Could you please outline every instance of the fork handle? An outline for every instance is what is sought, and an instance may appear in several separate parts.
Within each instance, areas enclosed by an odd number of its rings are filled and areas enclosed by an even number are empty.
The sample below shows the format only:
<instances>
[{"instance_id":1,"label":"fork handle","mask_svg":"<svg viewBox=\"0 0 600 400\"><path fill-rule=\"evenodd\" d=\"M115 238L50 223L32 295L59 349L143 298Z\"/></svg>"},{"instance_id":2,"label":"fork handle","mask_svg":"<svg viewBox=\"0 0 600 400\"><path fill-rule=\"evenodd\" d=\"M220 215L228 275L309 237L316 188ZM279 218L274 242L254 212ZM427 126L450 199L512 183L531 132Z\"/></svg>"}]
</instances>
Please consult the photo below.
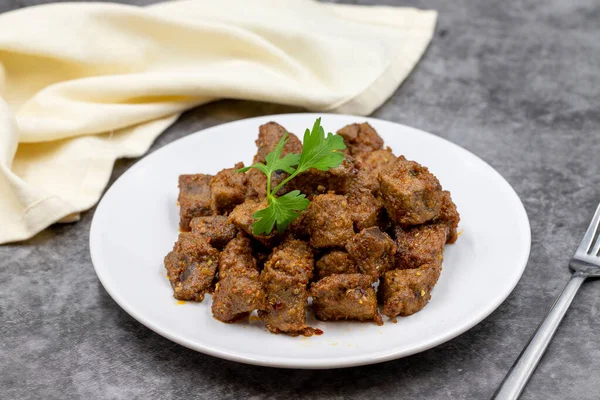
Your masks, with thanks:
<instances>
[{"instance_id":1,"label":"fork handle","mask_svg":"<svg viewBox=\"0 0 600 400\"><path fill-rule=\"evenodd\" d=\"M507 374L492 398L494 400L517 400L522 391L539 362L577 292L581 285L589 275L583 272L575 272L559 297L556 299L551 308Z\"/></svg>"}]
</instances>

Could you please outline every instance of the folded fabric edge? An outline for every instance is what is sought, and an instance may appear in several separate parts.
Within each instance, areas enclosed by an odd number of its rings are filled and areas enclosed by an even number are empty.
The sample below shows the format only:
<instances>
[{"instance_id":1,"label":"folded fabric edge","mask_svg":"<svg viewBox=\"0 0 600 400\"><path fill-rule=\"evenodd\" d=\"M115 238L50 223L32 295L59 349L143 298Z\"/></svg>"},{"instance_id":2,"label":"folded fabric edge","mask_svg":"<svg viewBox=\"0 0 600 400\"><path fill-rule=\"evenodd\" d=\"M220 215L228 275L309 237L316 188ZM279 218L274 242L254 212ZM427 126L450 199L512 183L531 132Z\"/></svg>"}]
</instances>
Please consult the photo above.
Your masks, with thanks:
<instances>
[{"instance_id":1,"label":"folded fabric edge","mask_svg":"<svg viewBox=\"0 0 600 400\"><path fill-rule=\"evenodd\" d=\"M437 12L433 10L428 10L420 14L423 34L418 42L413 43L413 46L418 48L418 51L409 53L410 58L403 58L407 55L403 53L398 54L380 76L376 77L365 89L352 97L341 101L323 110L335 113L365 115L371 114L387 100L390 98L412 71L422 57L433 37L437 18Z\"/></svg>"},{"instance_id":2,"label":"folded fabric edge","mask_svg":"<svg viewBox=\"0 0 600 400\"><path fill-rule=\"evenodd\" d=\"M49 196L29 206L25 214L22 219L4 224L0 230L0 245L15 242L23 241L31 238L49 226L73 212L73 206L64 201L56 196Z\"/></svg>"},{"instance_id":3,"label":"folded fabric edge","mask_svg":"<svg viewBox=\"0 0 600 400\"><path fill-rule=\"evenodd\" d=\"M88 196L89 200L80 204L72 204L55 195L44 198L29 206L21 219L2 225L0 232L0 245L28 240L53 224L60 222L72 222L76 220L65 220L68 216L85 211L93 207L99 200L108 183L116 160L121 158L138 157L146 153L156 138L178 119L180 113L160 119L152 121L130 129L134 130L142 128L145 132L144 137L131 145L122 147L104 159L104 167L87 171L79 186L85 188L94 195Z\"/></svg>"}]
</instances>

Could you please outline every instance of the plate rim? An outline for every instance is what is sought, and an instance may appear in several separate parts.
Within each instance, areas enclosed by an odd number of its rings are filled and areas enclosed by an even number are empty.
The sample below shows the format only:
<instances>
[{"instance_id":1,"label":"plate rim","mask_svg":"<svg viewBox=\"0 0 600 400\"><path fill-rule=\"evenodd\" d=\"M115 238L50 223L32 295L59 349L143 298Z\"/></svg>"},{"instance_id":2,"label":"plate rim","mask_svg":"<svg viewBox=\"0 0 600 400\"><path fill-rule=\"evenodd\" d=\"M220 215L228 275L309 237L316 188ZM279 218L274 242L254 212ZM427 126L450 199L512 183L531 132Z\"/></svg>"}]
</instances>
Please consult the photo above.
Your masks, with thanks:
<instances>
[{"instance_id":1,"label":"plate rim","mask_svg":"<svg viewBox=\"0 0 600 400\"><path fill-rule=\"evenodd\" d=\"M425 131L399 123L378 118L345 114L319 113L301 113L303 112L265 115L226 122L193 132L166 144L140 158L113 182L103 195L94 211L89 233L89 246L91 259L94 270L104 288L110 296L126 313L146 327L165 338L192 350L215 357L252 365L294 369L336 369L380 363L409 356L435 347L461 335L481 322L494 312L511 294L522 277L527 266L531 250L531 227L527 212L520 198L510 183L495 169L479 156L449 140ZM107 282L107 278L99 264L98 249L94 245L98 211L103 209L103 201L106 195L114 189L116 183L137 169L142 161L152 157L155 153L191 136L206 133L214 129L219 129L227 125L287 117L299 117L314 118L328 116L381 122L385 124L392 124L444 142L454 148L476 159L503 182L518 210L520 223L525 223L522 227L526 242L526 248L519 263L520 271L494 302L456 329L446 331L423 343L404 350L395 350L391 348L372 357L367 354L331 359L322 359L300 360L291 358L267 356L263 357L255 357L218 349L172 334L134 310Z\"/></svg>"}]
</instances>

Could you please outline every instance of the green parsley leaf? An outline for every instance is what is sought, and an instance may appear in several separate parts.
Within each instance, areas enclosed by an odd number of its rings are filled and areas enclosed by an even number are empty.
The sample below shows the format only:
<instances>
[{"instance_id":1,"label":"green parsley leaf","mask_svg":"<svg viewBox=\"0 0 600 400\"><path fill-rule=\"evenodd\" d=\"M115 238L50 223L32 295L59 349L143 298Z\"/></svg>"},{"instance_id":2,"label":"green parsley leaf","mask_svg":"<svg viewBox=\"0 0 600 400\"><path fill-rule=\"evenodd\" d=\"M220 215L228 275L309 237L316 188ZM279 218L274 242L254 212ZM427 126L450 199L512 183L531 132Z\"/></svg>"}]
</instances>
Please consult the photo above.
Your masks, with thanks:
<instances>
[{"instance_id":1,"label":"green parsley leaf","mask_svg":"<svg viewBox=\"0 0 600 400\"><path fill-rule=\"evenodd\" d=\"M255 220L252 226L254 234L258 235L265 234L270 234L276 222L277 230L280 234L300 215L302 211L306 209L310 203L306 196L297 189L279 197L272 197L270 204L267 208L260 210L252 215Z\"/></svg>"},{"instance_id":2,"label":"green parsley leaf","mask_svg":"<svg viewBox=\"0 0 600 400\"><path fill-rule=\"evenodd\" d=\"M247 171L252 168L258 169L267 175L269 175L279 170L282 170L290 174L296 170L292 167L298 164L301 155L295 154L288 154L282 158L280 158L284 147L287 142L288 133L286 132L280 140L272 152L271 152L265 157L266 161L266 164L262 163L257 163L253 165L239 169L237 172L242 173Z\"/></svg>"},{"instance_id":3,"label":"green parsley leaf","mask_svg":"<svg viewBox=\"0 0 600 400\"><path fill-rule=\"evenodd\" d=\"M285 184L301 173L313 168L324 171L338 166L344 159L344 154L339 151L346 148L342 137L329 133L325 137L325 130L320 126L321 119L317 118L311 131L307 129L304 136L303 149L301 154L291 154L281 157L285 145L288 139L287 131L272 151L265 158L266 163L257 163L251 166L240 169L236 172L245 172L252 168L258 169L267 176L267 197L268 207L253 214L255 221L252 226L254 234L258 235L271 233L276 223L278 232L283 232L300 214L310 204L305 195L296 190L279 197L275 195ZM290 175L271 190L271 177L273 173L280 170L284 171Z\"/></svg>"},{"instance_id":4,"label":"green parsley leaf","mask_svg":"<svg viewBox=\"0 0 600 400\"><path fill-rule=\"evenodd\" d=\"M344 160L344 154L338 150L346 149L342 136L330 134L329 132L326 138L324 128L320 124L321 119L318 117L313 126L312 131L306 130L304 135L303 144L303 149L297 169L301 173L311 168L315 168L324 171L338 166Z\"/></svg>"}]
</instances>

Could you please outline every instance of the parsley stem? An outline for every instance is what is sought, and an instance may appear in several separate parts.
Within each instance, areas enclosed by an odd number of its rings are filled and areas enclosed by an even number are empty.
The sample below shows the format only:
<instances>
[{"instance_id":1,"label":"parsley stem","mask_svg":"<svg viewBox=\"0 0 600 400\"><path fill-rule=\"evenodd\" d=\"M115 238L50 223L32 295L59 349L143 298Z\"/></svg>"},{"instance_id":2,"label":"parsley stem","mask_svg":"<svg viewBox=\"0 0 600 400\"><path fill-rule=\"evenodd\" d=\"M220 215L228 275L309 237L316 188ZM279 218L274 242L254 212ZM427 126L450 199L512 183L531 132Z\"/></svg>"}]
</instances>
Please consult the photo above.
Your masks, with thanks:
<instances>
[{"instance_id":1,"label":"parsley stem","mask_svg":"<svg viewBox=\"0 0 600 400\"><path fill-rule=\"evenodd\" d=\"M288 182L300 173L298 168L294 172L276 186L272 194L273 196ZM268 188L267 191L269 190Z\"/></svg>"},{"instance_id":2,"label":"parsley stem","mask_svg":"<svg viewBox=\"0 0 600 400\"><path fill-rule=\"evenodd\" d=\"M271 186L271 176L270 172L267 176L267 187L266 191L267 195L268 204L271 204L271 199L272 195L270 190Z\"/></svg>"}]
</instances>

